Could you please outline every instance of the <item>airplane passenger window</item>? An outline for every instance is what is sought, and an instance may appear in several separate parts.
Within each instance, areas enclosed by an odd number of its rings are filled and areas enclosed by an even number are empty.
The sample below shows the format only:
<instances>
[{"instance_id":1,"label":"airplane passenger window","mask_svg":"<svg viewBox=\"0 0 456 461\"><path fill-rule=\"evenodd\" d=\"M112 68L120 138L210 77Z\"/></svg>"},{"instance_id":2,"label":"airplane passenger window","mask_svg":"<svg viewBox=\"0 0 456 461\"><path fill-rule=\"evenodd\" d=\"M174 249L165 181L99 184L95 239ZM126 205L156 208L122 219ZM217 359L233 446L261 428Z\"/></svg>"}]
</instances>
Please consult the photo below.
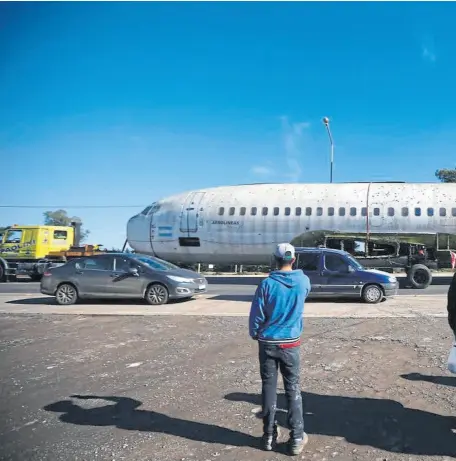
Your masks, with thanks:
<instances>
[{"instance_id":1,"label":"airplane passenger window","mask_svg":"<svg viewBox=\"0 0 456 461\"><path fill-rule=\"evenodd\" d=\"M407 217L409 215L409 211L407 207L403 207L402 210L402 215L403 217Z\"/></svg>"},{"instance_id":2,"label":"airplane passenger window","mask_svg":"<svg viewBox=\"0 0 456 461\"><path fill-rule=\"evenodd\" d=\"M389 207L388 210L388 216L392 217L393 216L395 215L395 211L393 207Z\"/></svg>"},{"instance_id":3,"label":"airplane passenger window","mask_svg":"<svg viewBox=\"0 0 456 461\"><path fill-rule=\"evenodd\" d=\"M430 217L434 216L434 209L432 208L428 208L427 211L427 215Z\"/></svg>"},{"instance_id":4,"label":"airplane passenger window","mask_svg":"<svg viewBox=\"0 0 456 461\"><path fill-rule=\"evenodd\" d=\"M231 215L231 216L235 214L235 207L230 207L229 211L229 215Z\"/></svg>"},{"instance_id":5,"label":"airplane passenger window","mask_svg":"<svg viewBox=\"0 0 456 461\"><path fill-rule=\"evenodd\" d=\"M329 207L328 210L328 216L334 216L334 207Z\"/></svg>"},{"instance_id":6,"label":"airplane passenger window","mask_svg":"<svg viewBox=\"0 0 456 461\"><path fill-rule=\"evenodd\" d=\"M312 208L310 207L306 207L306 216L311 216L312 214Z\"/></svg>"},{"instance_id":7,"label":"airplane passenger window","mask_svg":"<svg viewBox=\"0 0 456 461\"><path fill-rule=\"evenodd\" d=\"M339 216L345 216L345 209L344 207L340 207L339 210Z\"/></svg>"},{"instance_id":8,"label":"airplane passenger window","mask_svg":"<svg viewBox=\"0 0 456 461\"><path fill-rule=\"evenodd\" d=\"M351 207L350 210L350 215L352 216L356 216L356 211L357 211L356 207Z\"/></svg>"},{"instance_id":9,"label":"airplane passenger window","mask_svg":"<svg viewBox=\"0 0 456 461\"><path fill-rule=\"evenodd\" d=\"M440 215L441 217L445 217L446 215L446 208L440 208Z\"/></svg>"},{"instance_id":10,"label":"airplane passenger window","mask_svg":"<svg viewBox=\"0 0 456 461\"><path fill-rule=\"evenodd\" d=\"M346 262L340 255L334 254L325 254L325 266L327 270L337 272L347 272L348 270L348 266Z\"/></svg>"},{"instance_id":11,"label":"airplane passenger window","mask_svg":"<svg viewBox=\"0 0 456 461\"><path fill-rule=\"evenodd\" d=\"M317 216L322 216L323 212L323 208L321 207L317 207Z\"/></svg>"},{"instance_id":12,"label":"airplane passenger window","mask_svg":"<svg viewBox=\"0 0 456 461\"><path fill-rule=\"evenodd\" d=\"M415 216L421 216L421 208L415 208Z\"/></svg>"},{"instance_id":13,"label":"airplane passenger window","mask_svg":"<svg viewBox=\"0 0 456 461\"><path fill-rule=\"evenodd\" d=\"M240 215L243 216L246 214L246 207L241 207L240 210Z\"/></svg>"},{"instance_id":14,"label":"airplane passenger window","mask_svg":"<svg viewBox=\"0 0 456 461\"><path fill-rule=\"evenodd\" d=\"M301 207L297 207L295 210L296 217L297 216L301 216L302 211Z\"/></svg>"},{"instance_id":15,"label":"airplane passenger window","mask_svg":"<svg viewBox=\"0 0 456 461\"><path fill-rule=\"evenodd\" d=\"M279 214L279 209L280 208L276 207L274 209L274 216L278 216Z\"/></svg>"},{"instance_id":16,"label":"airplane passenger window","mask_svg":"<svg viewBox=\"0 0 456 461\"><path fill-rule=\"evenodd\" d=\"M224 214L224 207L220 207L219 209L219 213L218 213L220 216Z\"/></svg>"},{"instance_id":17,"label":"airplane passenger window","mask_svg":"<svg viewBox=\"0 0 456 461\"><path fill-rule=\"evenodd\" d=\"M304 272L311 271L316 271L318 270L319 258L319 253L303 253L298 255L298 257L297 268L303 270Z\"/></svg>"},{"instance_id":18,"label":"airplane passenger window","mask_svg":"<svg viewBox=\"0 0 456 461\"><path fill-rule=\"evenodd\" d=\"M361 215L364 217L368 216L367 215L367 207L362 207L361 211Z\"/></svg>"},{"instance_id":19,"label":"airplane passenger window","mask_svg":"<svg viewBox=\"0 0 456 461\"><path fill-rule=\"evenodd\" d=\"M455 217L456 217L456 208L452 208L452 216Z\"/></svg>"},{"instance_id":20,"label":"airplane passenger window","mask_svg":"<svg viewBox=\"0 0 456 461\"><path fill-rule=\"evenodd\" d=\"M251 215L254 216L257 214L257 209L256 207L252 207L251 210Z\"/></svg>"},{"instance_id":21,"label":"airplane passenger window","mask_svg":"<svg viewBox=\"0 0 456 461\"><path fill-rule=\"evenodd\" d=\"M374 208L374 211L373 212L374 216L379 216L380 214L380 209L378 208Z\"/></svg>"},{"instance_id":22,"label":"airplane passenger window","mask_svg":"<svg viewBox=\"0 0 456 461\"><path fill-rule=\"evenodd\" d=\"M268 209L267 207L263 207L262 210L262 215L265 216L268 214Z\"/></svg>"},{"instance_id":23,"label":"airplane passenger window","mask_svg":"<svg viewBox=\"0 0 456 461\"><path fill-rule=\"evenodd\" d=\"M291 211L290 207L286 207L285 210L285 215L288 216L291 214Z\"/></svg>"}]
</instances>

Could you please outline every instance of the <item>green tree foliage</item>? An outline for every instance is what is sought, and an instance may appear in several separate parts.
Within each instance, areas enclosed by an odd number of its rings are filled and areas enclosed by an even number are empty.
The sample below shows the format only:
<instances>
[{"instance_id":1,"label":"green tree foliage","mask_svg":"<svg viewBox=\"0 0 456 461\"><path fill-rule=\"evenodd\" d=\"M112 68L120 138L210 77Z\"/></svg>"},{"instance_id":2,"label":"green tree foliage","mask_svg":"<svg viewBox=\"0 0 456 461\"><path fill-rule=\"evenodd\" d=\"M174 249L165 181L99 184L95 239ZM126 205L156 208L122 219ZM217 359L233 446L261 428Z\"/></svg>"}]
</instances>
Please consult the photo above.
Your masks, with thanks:
<instances>
[{"instance_id":1,"label":"green tree foliage","mask_svg":"<svg viewBox=\"0 0 456 461\"><path fill-rule=\"evenodd\" d=\"M78 216L69 217L66 210L61 209L54 211L46 211L44 214L44 225L65 226L70 226L72 222L81 222L81 243L87 238L91 231L83 229L82 225L82 221Z\"/></svg>"},{"instance_id":2,"label":"green tree foliage","mask_svg":"<svg viewBox=\"0 0 456 461\"><path fill-rule=\"evenodd\" d=\"M447 183L456 183L456 168L454 169L443 169L437 170L435 174L438 179L442 182Z\"/></svg>"}]
</instances>

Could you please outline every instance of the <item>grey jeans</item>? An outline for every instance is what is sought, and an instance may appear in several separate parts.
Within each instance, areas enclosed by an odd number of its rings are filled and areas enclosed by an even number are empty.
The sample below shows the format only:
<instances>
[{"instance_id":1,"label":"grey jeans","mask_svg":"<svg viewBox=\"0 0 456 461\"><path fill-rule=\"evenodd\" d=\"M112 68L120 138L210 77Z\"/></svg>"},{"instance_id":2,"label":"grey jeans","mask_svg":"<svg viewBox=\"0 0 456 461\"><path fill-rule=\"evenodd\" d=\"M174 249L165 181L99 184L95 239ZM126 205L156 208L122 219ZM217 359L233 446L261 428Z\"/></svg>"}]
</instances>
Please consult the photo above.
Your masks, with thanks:
<instances>
[{"instance_id":1,"label":"grey jeans","mask_svg":"<svg viewBox=\"0 0 456 461\"><path fill-rule=\"evenodd\" d=\"M262 382L262 400L263 430L265 434L272 435L276 424L277 387L278 371L279 366L283 379L288 406L288 424L291 438L303 438L304 427L302 401L300 385L300 347L282 348L277 345L270 345L259 342L259 355L260 371Z\"/></svg>"}]
</instances>

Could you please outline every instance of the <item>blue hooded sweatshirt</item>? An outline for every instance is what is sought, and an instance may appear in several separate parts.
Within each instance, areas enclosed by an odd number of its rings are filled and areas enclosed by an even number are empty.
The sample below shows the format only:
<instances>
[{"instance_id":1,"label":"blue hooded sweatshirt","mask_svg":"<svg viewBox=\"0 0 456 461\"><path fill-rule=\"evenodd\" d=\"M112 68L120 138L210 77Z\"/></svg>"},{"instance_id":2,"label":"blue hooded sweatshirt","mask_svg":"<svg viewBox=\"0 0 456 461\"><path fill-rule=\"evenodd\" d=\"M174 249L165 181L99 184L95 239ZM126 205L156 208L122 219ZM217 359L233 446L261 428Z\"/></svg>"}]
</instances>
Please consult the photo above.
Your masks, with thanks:
<instances>
[{"instance_id":1,"label":"blue hooded sweatshirt","mask_svg":"<svg viewBox=\"0 0 456 461\"><path fill-rule=\"evenodd\" d=\"M291 271L273 271L257 288L251 307L249 319L249 333L252 338L264 342L273 343L288 343L299 339L303 330L303 313L305 300L311 289L309 278L300 269Z\"/></svg>"}]
</instances>

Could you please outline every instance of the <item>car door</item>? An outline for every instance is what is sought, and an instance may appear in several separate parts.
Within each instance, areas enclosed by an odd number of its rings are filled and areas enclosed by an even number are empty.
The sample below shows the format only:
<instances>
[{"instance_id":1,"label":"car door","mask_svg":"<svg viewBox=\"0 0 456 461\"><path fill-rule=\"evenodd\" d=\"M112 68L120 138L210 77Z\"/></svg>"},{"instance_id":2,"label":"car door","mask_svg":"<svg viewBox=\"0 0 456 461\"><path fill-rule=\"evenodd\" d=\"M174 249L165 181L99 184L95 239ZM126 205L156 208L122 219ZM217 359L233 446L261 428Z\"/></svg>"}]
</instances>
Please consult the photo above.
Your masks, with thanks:
<instances>
[{"instance_id":1,"label":"car door","mask_svg":"<svg viewBox=\"0 0 456 461\"><path fill-rule=\"evenodd\" d=\"M321 282L321 291L322 295L348 296L359 295L360 289L355 270L349 263L345 257L341 254L329 252L323 252L323 261Z\"/></svg>"},{"instance_id":2,"label":"car door","mask_svg":"<svg viewBox=\"0 0 456 461\"><path fill-rule=\"evenodd\" d=\"M312 251L308 252L299 253L297 256L296 268L302 270L309 278L311 285L311 296L318 296L321 292L321 282L322 284L321 275L321 252L317 251Z\"/></svg>"},{"instance_id":3,"label":"car door","mask_svg":"<svg viewBox=\"0 0 456 461\"><path fill-rule=\"evenodd\" d=\"M114 258L114 266L108 282L108 291L114 296L121 298L142 297L145 284L144 270L141 269L141 265L128 257L116 255ZM129 268L138 268L138 277L129 273Z\"/></svg>"},{"instance_id":4,"label":"car door","mask_svg":"<svg viewBox=\"0 0 456 461\"><path fill-rule=\"evenodd\" d=\"M85 257L75 262L73 276L74 282L78 289L79 294L83 296L100 297L109 297L109 293L107 290L108 284L112 272L113 262L113 257L108 255L101 255L103 256Z\"/></svg>"}]
</instances>

